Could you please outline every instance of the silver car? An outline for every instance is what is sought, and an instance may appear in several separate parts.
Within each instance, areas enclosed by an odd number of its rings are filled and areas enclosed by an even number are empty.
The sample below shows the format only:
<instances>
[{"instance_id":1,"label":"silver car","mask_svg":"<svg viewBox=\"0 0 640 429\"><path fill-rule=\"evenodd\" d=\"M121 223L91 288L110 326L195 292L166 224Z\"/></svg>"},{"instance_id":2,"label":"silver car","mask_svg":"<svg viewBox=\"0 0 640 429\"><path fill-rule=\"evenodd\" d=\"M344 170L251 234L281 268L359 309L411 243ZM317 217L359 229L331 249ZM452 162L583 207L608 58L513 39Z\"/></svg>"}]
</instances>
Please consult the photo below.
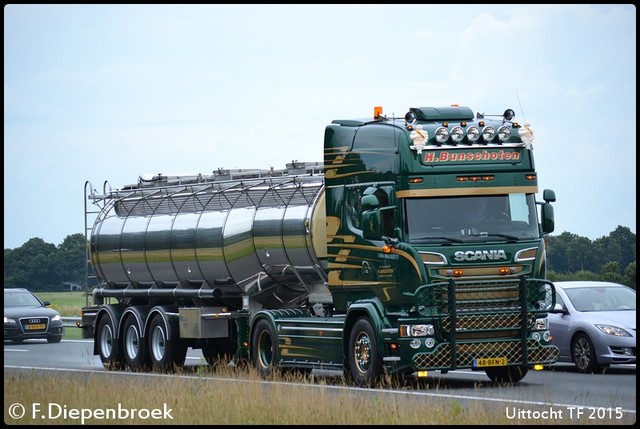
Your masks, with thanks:
<instances>
[{"instance_id":1,"label":"silver car","mask_svg":"<svg viewBox=\"0 0 640 429\"><path fill-rule=\"evenodd\" d=\"M556 306L548 317L553 344L559 348L560 352L559 362L573 362L579 372L586 373L599 372L613 364L636 364L636 291L624 285L600 281L563 281L554 283L556 291Z\"/></svg>"}]
</instances>

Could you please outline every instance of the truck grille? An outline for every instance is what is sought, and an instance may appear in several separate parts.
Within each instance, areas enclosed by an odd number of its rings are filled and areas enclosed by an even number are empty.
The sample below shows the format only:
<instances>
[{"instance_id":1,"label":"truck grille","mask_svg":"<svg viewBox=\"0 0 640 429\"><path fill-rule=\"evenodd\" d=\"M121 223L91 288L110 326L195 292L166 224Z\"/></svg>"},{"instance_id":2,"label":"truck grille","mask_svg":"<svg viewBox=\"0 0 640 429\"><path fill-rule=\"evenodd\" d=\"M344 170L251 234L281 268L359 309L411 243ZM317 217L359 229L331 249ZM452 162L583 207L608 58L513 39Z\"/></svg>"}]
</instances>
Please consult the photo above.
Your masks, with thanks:
<instances>
[{"instance_id":1,"label":"truck grille","mask_svg":"<svg viewBox=\"0 0 640 429\"><path fill-rule=\"evenodd\" d=\"M455 318L457 327L474 325L473 329L492 329L496 327L504 327L517 326L522 322L516 318L528 313L536 314L550 311L555 303L554 288L551 282L539 279L528 279L523 276L516 279L481 281L456 281L450 278L449 281L424 285L417 289L415 294L417 311L423 316L441 318ZM450 325L452 321L444 321L443 326ZM482 323L486 324L486 328L481 327ZM530 320L530 315L525 317Z\"/></svg>"},{"instance_id":2,"label":"truck grille","mask_svg":"<svg viewBox=\"0 0 640 429\"><path fill-rule=\"evenodd\" d=\"M461 338L459 334L468 331L508 329L520 329L522 326L522 315L519 313L509 313L505 314L483 314L468 316L466 315L458 317L455 322L456 328L457 338ZM453 320L448 316L441 317L441 328L446 332L451 332ZM527 316L527 326L530 330L534 326L535 320L535 315L530 313Z\"/></svg>"},{"instance_id":3,"label":"truck grille","mask_svg":"<svg viewBox=\"0 0 640 429\"><path fill-rule=\"evenodd\" d=\"M432 353L422 353L414 356L415 370L453 369L472 368L474 359L485 358L507 358L507 364L532 364L537 363L541 364L557 362L560 353L556 347L544 346L533 340L527 341L527 359L524 363L524 355L521 341L517 340L503 341L459 344L456 349L455 361L452 365L452 350L449 344L442 344Z\"/></svg>"}]
</instances>

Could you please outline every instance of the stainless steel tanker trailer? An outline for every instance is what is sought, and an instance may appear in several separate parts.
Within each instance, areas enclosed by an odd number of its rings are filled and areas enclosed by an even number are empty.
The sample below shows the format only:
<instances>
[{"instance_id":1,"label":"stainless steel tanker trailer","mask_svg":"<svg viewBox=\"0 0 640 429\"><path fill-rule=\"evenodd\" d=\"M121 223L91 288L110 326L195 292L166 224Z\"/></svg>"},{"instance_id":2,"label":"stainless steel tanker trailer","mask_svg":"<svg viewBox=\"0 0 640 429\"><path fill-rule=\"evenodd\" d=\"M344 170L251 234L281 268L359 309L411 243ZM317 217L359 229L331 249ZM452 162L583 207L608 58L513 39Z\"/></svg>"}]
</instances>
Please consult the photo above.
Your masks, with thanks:
<instances>
[{"instance_id":1,"label":"stainless steel tanker trailer","mask_svg":"<svg viewBox=\"0 0 640 429\"><path fill-rule=\"evenodd\" d=\"M92 336L95 325L95 351L107 367L120 367L169 369L182 364L188 347L201 348L204 356L211 363L226 354L233 355L238 351L238 330L246 330L249 315L263 308L287 309L331 303L331 297L326 286L326 243L322 163L289 163L286 170L221 170L210 176L155 177L118 190L110 190L107 182L101 195L92 189L89 182L85 185L86 199L97 205L99 210L84 209L88 219L96 213L92 226L87 221L89 279L95 275L99 283L92 293L97 306L85 308L83 325L88 336ZM106 299L117 302L105 306Z\"/></svg>"}]
</instances>

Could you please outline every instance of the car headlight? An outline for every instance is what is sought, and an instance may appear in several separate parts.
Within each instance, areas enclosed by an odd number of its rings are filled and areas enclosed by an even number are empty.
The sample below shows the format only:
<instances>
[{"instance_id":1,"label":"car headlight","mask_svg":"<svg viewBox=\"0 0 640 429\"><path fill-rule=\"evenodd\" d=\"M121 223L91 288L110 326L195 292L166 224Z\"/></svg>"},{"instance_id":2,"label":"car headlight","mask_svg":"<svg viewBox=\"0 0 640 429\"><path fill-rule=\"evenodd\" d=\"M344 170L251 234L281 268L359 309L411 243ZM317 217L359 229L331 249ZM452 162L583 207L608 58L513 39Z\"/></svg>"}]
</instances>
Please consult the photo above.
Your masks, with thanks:
<instances>
[{"instance_id":1,"label":"car headlight","mask_svg":"<svg viewBox=\"0 0 640 429\"><path fill-rule=\"evenodd\" d=\"M16 320L8 317L4 316L4 323L7 324L16 324Z\"/></svg>"},{"instance_id":2,"label":"car headlight","mask_svg":"<svg viewBox=\"0 0 640 429\"><path fill-rule=\"evenodd\" d=\"M61 320L61 316L59 314L54 316L51 319L52 323L53 321L57 321Z\"/></svg>"},{"instance_id":3,"label":"car headlight","mask_svg":"<svg viewBox=\"0 0 640 429\"><path fill-rule=\"evenodd\" d=\"M595 326L599 329L606 334L611 335L623 337L629 337L632 335L625 330L621 328L614 326L610 325L606 325L596 324Z\"/></svg>"}]
</instances>

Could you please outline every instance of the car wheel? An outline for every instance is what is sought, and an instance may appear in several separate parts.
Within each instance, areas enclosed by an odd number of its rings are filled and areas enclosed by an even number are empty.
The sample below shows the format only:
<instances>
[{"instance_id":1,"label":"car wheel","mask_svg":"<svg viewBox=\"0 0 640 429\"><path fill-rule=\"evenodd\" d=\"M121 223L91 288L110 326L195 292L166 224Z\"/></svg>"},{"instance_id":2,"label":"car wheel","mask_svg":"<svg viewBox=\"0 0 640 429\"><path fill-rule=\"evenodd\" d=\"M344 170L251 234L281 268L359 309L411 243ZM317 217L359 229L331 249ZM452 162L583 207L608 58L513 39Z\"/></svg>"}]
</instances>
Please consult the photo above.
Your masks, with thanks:
<instances>
[{"instance_id":1,"label":"car wheel","mask_svg":"<svg viewBox=\"0 0 640 429\"><path fill-rule=\"evenodd\" d=\"M578 371L582 373L593 373L601 370L601 366L598 364L595 351L593 344L586 334L580 333L574 339L571 347L572 359Z\"/></svg>"},{"instance_id":2,"label":"car wheel","mask_svg":"<svg viewBox=\"0 0 640 429\"><path fill-rule=\"evenodd\" d=\"M62 336L48 336L47 339L48 343L57 343L61 342Z\"/></svg>"}]
</instances>

